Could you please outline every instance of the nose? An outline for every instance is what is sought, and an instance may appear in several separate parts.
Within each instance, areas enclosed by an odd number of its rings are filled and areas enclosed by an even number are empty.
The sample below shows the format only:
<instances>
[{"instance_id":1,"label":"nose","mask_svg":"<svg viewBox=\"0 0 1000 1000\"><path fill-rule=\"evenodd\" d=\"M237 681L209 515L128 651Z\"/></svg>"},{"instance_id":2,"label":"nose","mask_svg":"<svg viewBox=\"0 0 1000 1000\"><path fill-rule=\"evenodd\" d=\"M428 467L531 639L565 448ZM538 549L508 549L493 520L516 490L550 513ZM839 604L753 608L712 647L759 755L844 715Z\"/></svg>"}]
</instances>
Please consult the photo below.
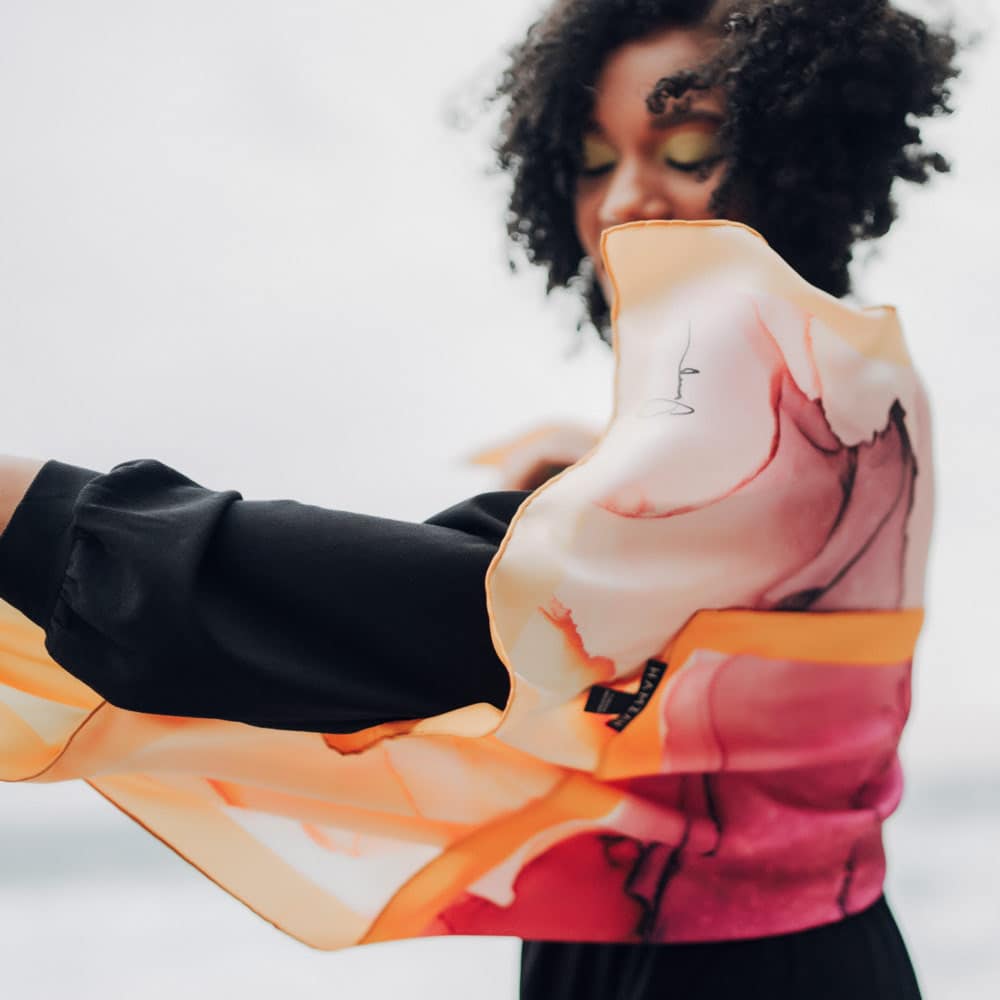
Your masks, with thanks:
<instances>
[{"instance_id":1,"label":"nose","mask_svg":"<svg viewBox=\"0 0 1000 1000\"><path fill-rule=\"evenodd\" d=\"M662 188L662 181L645 170L641 164L621 162L612 174L598 212L599 221L603 229L628 222L671 218L673 209L669 198Z\"/></svg>"}]
</instances>

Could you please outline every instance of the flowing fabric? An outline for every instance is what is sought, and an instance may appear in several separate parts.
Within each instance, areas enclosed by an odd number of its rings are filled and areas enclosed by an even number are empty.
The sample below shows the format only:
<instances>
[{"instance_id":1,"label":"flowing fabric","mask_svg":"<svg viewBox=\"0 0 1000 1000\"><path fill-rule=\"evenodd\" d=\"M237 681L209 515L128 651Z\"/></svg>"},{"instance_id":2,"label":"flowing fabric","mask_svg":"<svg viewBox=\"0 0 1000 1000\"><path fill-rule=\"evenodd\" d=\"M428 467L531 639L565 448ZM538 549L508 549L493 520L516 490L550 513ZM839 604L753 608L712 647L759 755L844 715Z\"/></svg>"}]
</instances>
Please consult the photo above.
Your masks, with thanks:
<instances>
[{"instance_id":1,"label":"flowing fabric","mask_svg":"<svg viewBox=\"0 0 1000 1000\"><path fill-rule=\"evenodd\" d=\"M439 933L503 934L570 941L718 941L787 933L842 920L880 898L885 870L880 828L902 794L897 745L909 711L911 661L920 628L932 499L927 406L892 309L853 309L806 284L751 230L728 223L638 223L607 232L603 256L615 283L616 406L608 428L591 453L527 499L484 581L494 642L512 677L506 711L485 705L341 736L273 731L232 723L138 714L110 706L46 656L42 632L8 607L0 617L0 780L84 780L224 888L282 929L319 949Z\"/></svg>"}]
</instances>

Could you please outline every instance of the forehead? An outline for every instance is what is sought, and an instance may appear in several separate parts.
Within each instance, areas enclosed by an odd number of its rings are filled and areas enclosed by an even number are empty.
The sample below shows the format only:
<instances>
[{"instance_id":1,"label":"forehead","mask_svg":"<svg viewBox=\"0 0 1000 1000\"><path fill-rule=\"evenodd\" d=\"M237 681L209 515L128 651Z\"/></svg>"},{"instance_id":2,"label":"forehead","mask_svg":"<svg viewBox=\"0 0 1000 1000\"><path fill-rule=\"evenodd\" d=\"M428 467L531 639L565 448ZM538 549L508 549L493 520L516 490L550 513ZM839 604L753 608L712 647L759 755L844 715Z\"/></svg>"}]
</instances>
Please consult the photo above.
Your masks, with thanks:
<instances>
[{"instance_id":1,"label":"forehead","mask_svg":"<svg viewBox=\"0 0 1000 1000\"><path fill-rule=\"evenodd\" d=\"M711 55L711 40L705 33L689 29L670 28L628 43L612 52L605 63L595 83L594 122L609 131L616 125L645 126L650 122L645 100L660 79L699 66ZM692 101L694 108L721 109L721 99L714 93L693 92Z\"/></svg>"}]
</instances>

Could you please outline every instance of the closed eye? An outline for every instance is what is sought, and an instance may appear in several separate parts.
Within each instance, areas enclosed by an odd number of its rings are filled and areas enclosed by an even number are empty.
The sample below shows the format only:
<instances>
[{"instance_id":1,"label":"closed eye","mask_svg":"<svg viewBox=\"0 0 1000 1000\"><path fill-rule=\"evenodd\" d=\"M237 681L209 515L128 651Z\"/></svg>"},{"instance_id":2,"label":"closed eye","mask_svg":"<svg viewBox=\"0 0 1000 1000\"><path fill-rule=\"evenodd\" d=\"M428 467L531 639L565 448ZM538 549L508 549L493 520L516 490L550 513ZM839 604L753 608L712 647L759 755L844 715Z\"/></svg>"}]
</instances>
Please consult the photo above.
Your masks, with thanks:
<instances>
[{"instance_id":1,"label":"closed eye","mask_svg":"<svg viewBox=\"0 0 1000 1000\"><path fill-rule=\"evenodd\" d=\"M592 135L586 135L583 140L582 157L580 172L583 176L594 177L607 173L614 168L618 161L618 153L605 139Z\"/></svg>"},{"instance_id":2,"label":"closed eye","mask_svg":"<svg viewBox=\"0 0 1000 1000\"><path fill-rule=\"evenodd\" d=\"M672 130L671 134L662 141L658 148L658 157L667 165L680 171L692 173L707 169L717 163L723 158L723 154L717 126L709 122L693 122Z\"/></svg>"}]
</instances>

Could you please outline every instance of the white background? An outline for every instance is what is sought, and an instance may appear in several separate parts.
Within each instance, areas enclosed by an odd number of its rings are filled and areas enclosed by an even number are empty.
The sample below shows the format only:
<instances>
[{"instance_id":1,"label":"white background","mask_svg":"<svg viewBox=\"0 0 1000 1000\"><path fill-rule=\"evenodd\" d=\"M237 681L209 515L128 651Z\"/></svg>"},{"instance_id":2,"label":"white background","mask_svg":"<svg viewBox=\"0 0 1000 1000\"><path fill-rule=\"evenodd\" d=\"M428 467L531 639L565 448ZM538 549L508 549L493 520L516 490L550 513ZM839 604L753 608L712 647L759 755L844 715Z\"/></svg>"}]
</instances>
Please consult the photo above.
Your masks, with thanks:
<instances>
[{"instance_id":1,"label":"white background","mask_svg":"<svg viewBox=\"0 0 1000 1000\"><path fill-rule=\"evenodd\" d=\"M3 452L58 458L103 471L128 458L157 457L207 486L417 520L492 485L489 475L461 463L475 449L550 417L600 424L610 401L610 356L589 339L574 355L576 304L566 296L545 302L540 274L508 275L502 228L504 181L486 175L490 120L464 132L448 126L448 112L474 104L539 6L524 0L354 3L236 0L1 0L0 10L0 313ZM935 402L941 497L927 630L920 656L914 718L904 746L911 790L890 828L890 894L930 999L959 1000L1000 996L1000 759L996 568L1000 562L996 371L1000 358L997 316L1000 44L994 32L967 58L957 117L929 130L956 162L956 172L927 191L900 191L904 218L875 259L858 267L858 294L869 302L896 302ZM507 940L417 942L322 956L284 938L194 873L83 787L0 788L0 989L11 998L209 998L230 987L249 999L346 991L352 997L513 997L517 944ZM962 23L975 30L996 23L993 3L961 0Z\"/></svg>"}]
</instances>

